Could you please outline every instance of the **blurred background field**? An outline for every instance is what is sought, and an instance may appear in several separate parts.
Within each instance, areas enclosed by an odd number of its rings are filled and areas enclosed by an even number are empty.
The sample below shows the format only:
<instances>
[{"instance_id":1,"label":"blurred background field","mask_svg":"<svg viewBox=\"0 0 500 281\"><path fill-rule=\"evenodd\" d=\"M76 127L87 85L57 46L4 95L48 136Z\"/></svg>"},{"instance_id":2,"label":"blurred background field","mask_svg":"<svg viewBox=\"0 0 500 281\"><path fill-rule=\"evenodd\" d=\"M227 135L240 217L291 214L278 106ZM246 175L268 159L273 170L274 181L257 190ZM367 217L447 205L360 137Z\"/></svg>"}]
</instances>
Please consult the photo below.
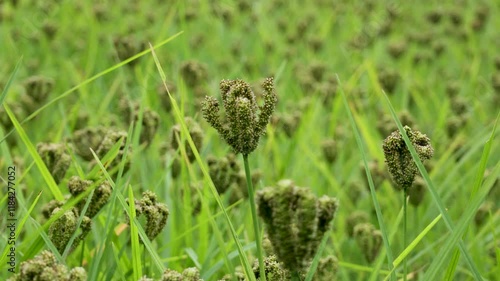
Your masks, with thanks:
<instances>
[{"instance_id":1,"label":"blurred background field","mask_svg":"<svg viewBox=\"0 0 500 281\"><path fill-rule=\"evenodd\" d=\"M273 76L278 97L277 109L258 148L248 157L255 176L256 190L275 185L282 179L291 179L297 186L310 187L315 194L337 197L340 203L323 255L335 255L338 260L336 274L338 280L382 280L389 274L384 245L370 257L353 237L353 215L365 217L375 228L379 227L359 148L340 94L341 86L362 137L385 223L390 234L391 250L396 257L404 249L401 234L402 191L395 188L386 171L381 141L397 128L382 93L387 94L402 123L427 134L435 150L434 158L425 165L433 183L452 220L459 221L473 191L484 145L490 136L500 108L500 1L399 2L395 1L247 1L39 1L21 0L0 2L0 89L4 89L17 63L23 59L4 100L21 124L31 144L52 143L74 144L87 136L75 135L78 130L101 126L128 133L132 120L142 122L141 129L127 136L130 160L121 176L113 175L118 190L128 199L127 186L131 186L136 199L146 190L154 191L170 211L166 227L151 243L164 267L180 271L188 267L198 267L204 280L218 280L228 273L223 255L228 255L232 267L239 265L238 252L197 162L188 160L173 143L177 131L182 141L186 138L175 126L179 121L174 113L152 56L149 52L119 67L114 66L161 43L155 51L166 75L168 87L184 115L200 125L195 131L203 140L197 148L208 169L212 159L224 159L243 169L242 157L231 158L231 150L201 116L201 102L206 95L220 99L219 82L223 79L242 79L250 83L259 98L262 79ZM2 106L0 110L0 172L4 178L9 164L18 166L18 215L23 217L41 190L41 196L17 241L18 263L33 257L46 247L46 242L36 232L45 221L42 217L42 207L55 197L31 153ZM84 266L90 280L132 280L133 251L123 205L107 204L92 220L92 230L64 261L69 267ZM489 280L496 280L500 274L500 178L493 172L500 159L499 137L494 135L484 178L492 180L478 189L491 189L471 222L463 240L481 275ZM255 248L244 178L220 196L251 262L255 259ZM441 220L410 253L408 264L413 280L421 280L443 244L452 234ZM410 198L408 241L413 240L440 212L419 178L412 189L417 192ZM71 175L95 176L93 157L86 159L75 152L71 157L69 169L55 180L60 193L66 196ZM450 280L475 280L462 255ZM143 246L143 274L158 279L161 273ZM213 216L225 243L222 250L208 218ZM2 215L0 249L4 251L7 239L4 231L6 223ZM441 280L450 267L448 259L436 280ZM0 204L6 210L7 195L1 195ZM2 264L1 279L11 277Z\"/></svg>"}]
</instances>

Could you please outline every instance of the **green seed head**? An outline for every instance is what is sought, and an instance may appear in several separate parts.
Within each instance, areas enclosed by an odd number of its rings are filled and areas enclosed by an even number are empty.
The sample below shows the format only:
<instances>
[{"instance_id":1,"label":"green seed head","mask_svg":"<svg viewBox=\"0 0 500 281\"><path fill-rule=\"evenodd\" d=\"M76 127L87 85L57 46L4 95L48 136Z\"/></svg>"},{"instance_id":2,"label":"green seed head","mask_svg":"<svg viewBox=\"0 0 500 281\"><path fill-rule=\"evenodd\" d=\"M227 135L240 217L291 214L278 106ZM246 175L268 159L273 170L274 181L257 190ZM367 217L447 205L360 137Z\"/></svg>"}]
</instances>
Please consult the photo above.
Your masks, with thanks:
<instances>
[{"instance_id":1,"label":"green seed head","mask_svg":"<svg viewBox=\"0 0 500 281\"><path fill-rule=\"evenodd\" d=\"M82 281L87 280L86 270L81 267L76 267L70 270L64 265L57 262L56 258L52 252L45 250L32 259L22 262L18 273L8 279L8 281L30 281L34 280L45 281L53 280L54 281Z\"/></svg>"},{"instance_id":2,"label":"green seed head","mask_svg":"<svg viewBox=\"0 0 500 281\"><path fill-rule=\"evenodd\" d=\"M335 256L331 255L328 256L319 260L318 266L314 277L313 280L318 281L333 281L338 279L336 279L336 275L338 268L338 260Z\"/></svg>"},{"instance_id":3,"label":"green seed head","mask_svg":"<svg viewBox=\"0 0 500 281\"><path fill-rule=\"evenodd\" d=\"M359 224L369 222L369 216L366 212L362 211L355 211L349 215L346 221L346 230L348 234L349 237L353 237L354 233L354 228Z\"/></svg>"},{"instance_id":4,"label":"green seed head","mask_svg":"<svg viewBox=\"0 0 500 281\"><path fill-rule=\"evenodd\" d=\"M65 174L71 163L71 157L67 152L64 144L50 143L39 143L37 146L37 151L40 155L45 164L50 172L56 183L59 183L63 179Z\"/></svg>"},{"instance_id":5,"label":"green seed head","mask_svg":"<svg viewBox=\"0 0 500 281\"><path fill-rule=\"evenodd\" d=\"M386 162L389 172L397 186L405 189L411 186L418 171L418 169L399 131L395 131L384 140L383 147ZM414 130L407 126L404 127L404 128L421 161L429 160L433 155L433 149L430 143L430 139L425 135L418 131Z\"/></svg>"},{"instance_id":6,"label":"green seed head","mask_svg":"<svg viewBox=\"0 0 500 281\"><path fill-rule=\"evenodd\" d=\"M97 127L93 128L86 128L78 130L73 133L72 140L75 150L76 154L77 154L85 160L89 161L94 159L90 149L91 147L95 152L99 147L99 146L103 140L107 132L107 129L103 127Z\"/></svg>"},{"instance_id":7,"label":"green seed head","mask_svg":"<svg viewBox=\"0 0 500 281\"><path fill-rule=\"evenodd\" d=\"M143 214L146 218L146 224L145 231L149 239L152 240L161 232L166 225L169 211L166 205L162 203L157 201L157 195L151 191L145 191L141 200L135 200L136 215L138 217Z\"/></svg>"},{"instance_id":8,"label":"green seed head","mask_svg":"<svg viewBox=\"0 0 500 281\"><path fill-rule=\"evenodd\" d=\"M39 76L32 76L27 79L24 83L25 92L20 98L20 102L23 109L25 113L30 114L36 110L45 102L49 95L52 90L55 83L53 79L45 77Z\"/></svg>"},{"instance_id":9,"label":"green seed head","mask_svg":"<svg viewBox=\"0 0 500 281\"><path fill-rule=\"evenodd\" d=\"M55 221L52 224L49 228L49 237L59 252L63 253L71 237L77 229L78 217L78 210L75 208L66 212L60 217ZM85 215L80 225L81 232L79 236L75 239L71 247L71 250L75 249L78 245L85 237L91 229L91 219ZM53 216L60 211L60 208L55 208L52 213Z\"/></svg>"},{"instance_id":10,"label":"green seed head","mask_svg":"<svg viewBox=\"0 0 500 281\"><path fill-rule=\"evenodd\" d=\"M108 201L110 197L112 192L110 184L106 180L105 182L100 183L98 187L94 190L94 194L88 207L85 215L91 218L93 218ZM89 180L83 180L76 176L70 178L68 183L68 187L71 194L75 197L84 192L93 185L99 183ZM81 213L88 199L84 198L79 202L76 206Z\"/></svg>"},{"instance_id":11,"label":"green seed head","mask_svg":"<svg viewBox=\"0 0 500 281\"><path fill-rule=\"evenodd\" d=\"M368 223L362 223L355 226L354 231L354 237L359 247L362 251L364 255L368 262L373 262L377 256L381 247L382 243L382 236L380 231L376 229L372 224Z\"/></svg>"},{"instance_id":12,"label":"green seed head","mask_svg":"<svg viewBox=\"0 0 500 281\"><path fill-rule=\"evenodd\" d=\"M267 234L273 246L274 252L279 259L284 263L285 268L291 271L304 271L313 257L322 238L328 229L338 207L338 203L337 199L325 196L318 199L313 195L309 189L295 186L292 181L286 180L278 183L278 187L269 187L257 192L257 198L259 214L262 218L267 227Z\"/></svg>"},{"instance_id":13,"label":"green seed head","mask_svg":"<svg viewBox=\"0 0 500 281\"><path fill-rule=\"evenodd\" d=\"M274 90L273 78L268 78L262 83L264 103L262 107L257 104L255 95L251 89L249 84L241 80L222 80L220 83L221 94L224 107L226 111L226 118L225 122L221 122L219 115L219 102L213 97L206 97L202 107L203 116L211 126L215 128L221 136L233 149L236 154L240 153L247 155L257 148L260 136L264 134L266 127L269 122L277 102L277 97Z\"/></svg>"},{"instance_id":14,"label":"green seed head","mask_svg":"<svg viewBox=\"0 0 500 281\"><path fill-rule=\"evenodd\" d=\"M332 163L336 160L338 152L337 145L336 141L332 139L327 139L323 141L322 140L321 146L323 154L328 163Z\"/></svg>"},{"instance_id":15,"label":"green seed head","mask_svg":"<svg viewBox=\"0 0 500 281\"><path fill-rule=\"evenodd\" d=\"M195 61L187 61L182 64L180 68L180 73L185 82L188 87L193 88L197 87L206 82L208 75L207 67L205 64Z\"/></svg>"},{"instance_id":16,"label":"green seed head","mask_svg":"<svg viewBox=\"0 0 500 281\"><path fill-rule=\"evenodd\" d=\"M283 264L278 261L276 256L272 255L264 258L264 266L265 268L266 280L281 281L289 280L289 273L285 268L284 270ZM255 276L257 280L263 280L260 276L260 272L258 260L255 260L252 269Z\"/></svg>"}]
</instances>

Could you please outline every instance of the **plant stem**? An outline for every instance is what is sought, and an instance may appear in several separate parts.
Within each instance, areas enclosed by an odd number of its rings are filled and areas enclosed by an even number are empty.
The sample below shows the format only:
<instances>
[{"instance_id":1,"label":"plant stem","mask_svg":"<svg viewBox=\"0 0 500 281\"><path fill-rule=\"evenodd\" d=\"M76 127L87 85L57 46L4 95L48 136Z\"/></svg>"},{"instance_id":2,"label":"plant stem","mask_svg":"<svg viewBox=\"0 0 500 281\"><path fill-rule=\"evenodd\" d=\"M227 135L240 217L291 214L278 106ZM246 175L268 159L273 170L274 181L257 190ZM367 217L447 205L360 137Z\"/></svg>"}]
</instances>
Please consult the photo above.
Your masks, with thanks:
<instances>
[{"instance_id":1,"label":"plant stem","mask_svg":"<svg viewBox=\"0 0 500 281\"><path fill-rule=\"evenodd\" d=\"M255 200L254 195L254 190L251 177L250 168L248 162L248 155L243 154L243 158L244 162L246 178L247 181L248 195L250 201L250 205L253 223L256 243L257 253L259 264L260 280L266 281L265 269L264 265L263 254L260 236L259 222L257 217Z\"/></svg>"},{"instance_id":2,"label":"plant stem","mask_svg":"<svg viewBox=\"0 0 500 281\"><path fill-rule=\"evenodd\" d=\"M403 250L406 249L407 243L407 187L404 187L404 193L403 208L404 212L403 225ZM403 267L404 271L403 280L406 281L407 279L407 261L405 257L403 260Z\"/></svg>"}]
</instances>

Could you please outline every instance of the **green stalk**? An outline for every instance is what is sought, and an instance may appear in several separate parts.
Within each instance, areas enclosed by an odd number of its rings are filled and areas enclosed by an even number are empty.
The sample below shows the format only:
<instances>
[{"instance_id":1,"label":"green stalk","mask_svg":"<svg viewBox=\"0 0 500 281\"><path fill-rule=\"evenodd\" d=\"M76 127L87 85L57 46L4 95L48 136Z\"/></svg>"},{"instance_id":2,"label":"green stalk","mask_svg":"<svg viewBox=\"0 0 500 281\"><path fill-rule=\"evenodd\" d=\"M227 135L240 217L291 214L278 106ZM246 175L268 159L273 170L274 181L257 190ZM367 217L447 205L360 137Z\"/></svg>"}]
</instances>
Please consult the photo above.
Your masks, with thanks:
<instances>
[{"instance_id":1,"label":"green stalk","mask_svg":"<svg viewBox=\"0 0 500 281\"><path fill-rule=\"evenodd\" d=\"M264 265L263 254L260 236L259 222L257 218L256 207L254 195L254 190L251 177L250 169L248 161L248 155L243 154L243 158L244 162L246 178L247 182L248 194L250 202L250 205L253 223L256 243L257 253L259 264L260 280L266 281L265 269Z\"/></svg>"},{"instance_id":2,"label":"green stalk","mask_svg":"<svg viewBox=\"0 0 500 281\"><path fill-rule=\"evenodd\" d=\"M406 249L407 245L407 187L405 187L403 188L404 192L403 209L404 210L403 229L403 249ZM403 268L404 270L403 281L406 281L407 279L407 260L405 257L403 260Z\"/></svg>"}]
</instances>

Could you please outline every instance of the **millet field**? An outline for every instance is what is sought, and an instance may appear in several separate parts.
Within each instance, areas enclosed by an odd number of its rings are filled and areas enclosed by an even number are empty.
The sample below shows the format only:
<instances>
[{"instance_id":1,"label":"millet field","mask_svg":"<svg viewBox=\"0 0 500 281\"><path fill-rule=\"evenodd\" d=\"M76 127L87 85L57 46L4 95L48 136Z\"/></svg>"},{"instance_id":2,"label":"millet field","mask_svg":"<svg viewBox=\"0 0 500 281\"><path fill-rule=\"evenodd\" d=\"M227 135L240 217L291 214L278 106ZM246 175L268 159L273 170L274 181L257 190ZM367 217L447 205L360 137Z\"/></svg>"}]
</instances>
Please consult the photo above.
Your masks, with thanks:
<instances>
[{"instance_id":1,"label":"millet field","mask_svg":"<svg viewBox=\"0 0 500 281\"><path fill-rule=\"evenodd\" d=\"M500 2L496 0L419 1L237 0L232 1L168 0L121 1L2 0L0 10L0 280L17 281L129 280L136 281L259 281L500 280L500 142L497 127L500 116Z\"/></svg>"}]
</instances>

